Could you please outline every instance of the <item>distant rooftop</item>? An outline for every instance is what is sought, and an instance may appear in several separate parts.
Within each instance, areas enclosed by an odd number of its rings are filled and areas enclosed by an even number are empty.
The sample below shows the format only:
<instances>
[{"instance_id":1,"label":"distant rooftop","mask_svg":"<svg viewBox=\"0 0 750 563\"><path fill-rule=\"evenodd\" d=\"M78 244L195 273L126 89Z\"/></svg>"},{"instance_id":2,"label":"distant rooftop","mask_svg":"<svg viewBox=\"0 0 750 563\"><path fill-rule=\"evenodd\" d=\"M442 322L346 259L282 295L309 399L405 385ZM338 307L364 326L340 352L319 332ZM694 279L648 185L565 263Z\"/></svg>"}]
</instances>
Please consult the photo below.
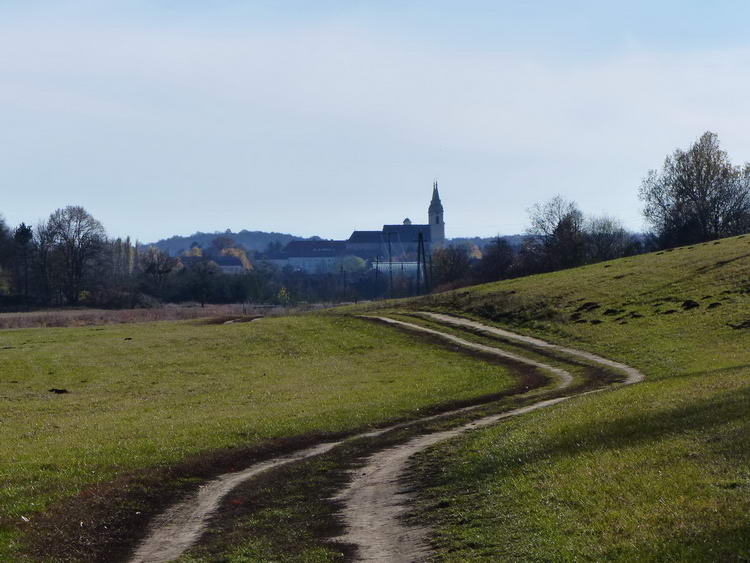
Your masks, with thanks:
<instances>
[{"instance_id":1,"label":"distant rooftop","mask_svg":"<svg viewBox=\"0 0 750 563\"><path fill-rule=\"evenodd\" d=\"M404 243L417 243L420 231L423 235L423 239L426 243L431 241L431 230L430 225L413 225L395 224L397 225L383 225L383 236L388 237L387 233L394 233L391 236L391 241L394 242L398 241Z\"/></svg>"},{"instance_id":2,"label":"distant rooftop","mask_svg":"<svg viewBox=\"0 0 750 563\"><path fill-rule=\"evenodd\" d=\"M346 245L345 241L291 241L284 249L282 253L290 257L332 257L345 255Z\"/></svg>"},{"instance_id":3,"label":"distant rooftop","mask_svg":"<svg viewBox=\"0 0 750 563\"><path fill-rule=\"evenodd\" d=\"M354 231L348 240L349 243L363 244L368 243L382 243L384 240L384 236L382 231Z\"/></svg>"}]
</instances>

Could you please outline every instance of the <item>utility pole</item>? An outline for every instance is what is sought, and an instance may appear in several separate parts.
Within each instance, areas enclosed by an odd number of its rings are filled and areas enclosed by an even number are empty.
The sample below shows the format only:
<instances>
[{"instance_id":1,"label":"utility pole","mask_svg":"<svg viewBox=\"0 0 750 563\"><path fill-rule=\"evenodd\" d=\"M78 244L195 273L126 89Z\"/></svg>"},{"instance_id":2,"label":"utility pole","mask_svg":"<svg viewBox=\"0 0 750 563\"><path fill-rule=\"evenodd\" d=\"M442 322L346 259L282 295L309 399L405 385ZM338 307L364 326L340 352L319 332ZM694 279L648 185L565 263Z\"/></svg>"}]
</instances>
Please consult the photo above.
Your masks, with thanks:
<instances>
[{"instance_id":1,"label":"utility pole","mask_svg":"<svg viewBox=\"0 0 750 563\"><path fill-rule=\"evenodd\" d=\"M423 233L420 231L418 235L417 260L417 270L416 291L417 296L420 294L422 258L423 247L424 243Z\"/></svg>"},{"instance_id":2,"label":"utility pole","mask_svg":"<svg viewBox=\"0 0 750 563\"><path fill-rule=\"evenodd\" d=\"M425 275L426 283L426 290L430 292L432 284L433 276L432 254L432 252L429 257L429 279L427 275Z\"/></svg>"},{"instance_id":3,"label":"utility pole","mask_svg":"<svg viewBox=\"0 0 750 563\"><path fill-rule=\"evenodd\" d=\"M379 284L378 286L379 276L379 267L380 263L379 260L379 256L380 255L376 256L376 260L375 265L376 263L375 272L375 277L374 275L375 282L373 294L374 299L377 299L379 290L378 291Z\"/></svg>"},{"instance_id":4,"label":"utility pole","mask_svg":"<svg viewBox=\"0 0 750 563\"><path fill-rule=\"evenodd\" d=\"M389 260L389 298L393 298L393 282L392 259L392 255L391 238L392 232L388 232L387 235L388 250Z\"/></svg>"},{"instance_id":5,"label":"utility pole","mask_svg":"<svg viewBox=\"0 0 750 563\"><path fill-rule=\"evenodd\" d=\"M343 261L340 267L340 273L341 295L341 300L345 299L346 295L346 276L344 268Z\"/></svg>"}]
</instances>

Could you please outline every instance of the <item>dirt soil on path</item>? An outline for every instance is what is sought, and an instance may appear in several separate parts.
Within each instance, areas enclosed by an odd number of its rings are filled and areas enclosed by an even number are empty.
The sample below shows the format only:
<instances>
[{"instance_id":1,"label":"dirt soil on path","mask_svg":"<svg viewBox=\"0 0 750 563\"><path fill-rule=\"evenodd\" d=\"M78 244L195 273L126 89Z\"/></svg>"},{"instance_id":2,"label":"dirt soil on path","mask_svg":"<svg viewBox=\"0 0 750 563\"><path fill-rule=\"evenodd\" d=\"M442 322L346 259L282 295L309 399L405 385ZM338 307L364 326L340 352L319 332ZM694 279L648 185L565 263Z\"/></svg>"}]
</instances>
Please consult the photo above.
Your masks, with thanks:
<instances>
[{"instance_id":1,"label":"dirt soil on path","mask_svg":"<svg viewBox=\"0 0 750 563\"><path fill-rule=\"evenodd\" d=\"M548 350L583 359L624 373L627 377L624 383L629 384L641 382L645 377L640 371L625 364L620 363L589 352L550 343L540 339L515 333L501 328L489 326L476 321L445 314L428 312L420 312L419 315L445 324L471 329L486 334L541 349Z\"/></svg>"},{"instance_id":2,"label":"dirt soil on path","mask_svg":"<svg viewBox=\"0 0 750 563\"><path fill-rule=\"evenodd\" d=\"M420 451L439 442L455 437L467 431L491 425L503 419L522 414L562 402L569 397L560 397L535 403L525 407L483 418L451 430L433 433L415 438L404 444L380 452L369 458L366 466L357 471L358 475L348 487L333 500L344 502L342 516L347 532L334 541L357 546L356 561L405 563L426 560L430 553L425 539L430 529L404 524L402 517L406 510L410 495L408 491L404 491L401 478L405 471L409 458Z\"/></svg>"}]
</instances>

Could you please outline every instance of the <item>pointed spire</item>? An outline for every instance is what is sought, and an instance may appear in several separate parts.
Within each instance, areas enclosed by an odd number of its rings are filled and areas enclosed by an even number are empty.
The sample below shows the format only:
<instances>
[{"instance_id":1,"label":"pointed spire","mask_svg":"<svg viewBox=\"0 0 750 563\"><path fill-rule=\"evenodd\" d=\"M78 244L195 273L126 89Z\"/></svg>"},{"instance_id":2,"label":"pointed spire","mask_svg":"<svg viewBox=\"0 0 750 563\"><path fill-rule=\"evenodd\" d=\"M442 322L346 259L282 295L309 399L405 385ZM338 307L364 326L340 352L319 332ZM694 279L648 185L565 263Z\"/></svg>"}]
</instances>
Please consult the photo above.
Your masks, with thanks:
<instances>
[{"instance_id":1,"label":"pointed spire","mask_svg":"<svg viewBox=\"0 0 750 563\"><path fill-rule=\"evenodd\" d=\"M438 187L438 183L436 178L433 183L433 190L432 199L428 211L430 214L435 213L442 213L443 209L439 194Z\"/></svg>"}]
</instances>

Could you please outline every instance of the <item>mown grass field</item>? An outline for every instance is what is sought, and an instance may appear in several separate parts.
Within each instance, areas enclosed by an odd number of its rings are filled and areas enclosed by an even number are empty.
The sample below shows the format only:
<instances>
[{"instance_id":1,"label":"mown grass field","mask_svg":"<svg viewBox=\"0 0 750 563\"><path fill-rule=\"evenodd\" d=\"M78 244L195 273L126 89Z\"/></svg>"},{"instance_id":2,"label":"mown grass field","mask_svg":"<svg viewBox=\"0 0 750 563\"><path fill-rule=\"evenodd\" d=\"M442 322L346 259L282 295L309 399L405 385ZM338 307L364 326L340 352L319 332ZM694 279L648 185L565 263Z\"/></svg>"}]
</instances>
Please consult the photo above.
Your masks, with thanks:
<instances>
[{"instance_id":1,"label":"mown grass field","mask_svg":"<svg viewBox=\"0 0 750 563\"><path fill-rule=\"evenodd\" d=\"M0 331L0 483L0 561L20 557L25 516L33 521L49 506L77 496L91 484L105 482L124 475L138 475L139 470L176 464L200 452L261 444L282 437L347 432L392 420L414 416L432 408L499 392L515 383L506 369L365 320L316 315L264 319L244 324L212 325L204 322L152 323L97 327ZM68 390L63 394L51 393L52 388Z\"/></svg>"},{"instance_id":2,"label":"mown grass field","mask_svg":"<svg viewBox=\"0 0 750 563\"><path fill-rule=\"evenodd\" d=\"M630 364L644 372L648 380L635 386L576 399L437 446L414 462L413 477L422 488L414 519L434 525L439 558L448 561L483 560L557 560L750 561L750 236L729 239L560 272L469 288L395 305L403 309L432 309L458 313L597 353Z\"/></svg>"}]
</instances>

